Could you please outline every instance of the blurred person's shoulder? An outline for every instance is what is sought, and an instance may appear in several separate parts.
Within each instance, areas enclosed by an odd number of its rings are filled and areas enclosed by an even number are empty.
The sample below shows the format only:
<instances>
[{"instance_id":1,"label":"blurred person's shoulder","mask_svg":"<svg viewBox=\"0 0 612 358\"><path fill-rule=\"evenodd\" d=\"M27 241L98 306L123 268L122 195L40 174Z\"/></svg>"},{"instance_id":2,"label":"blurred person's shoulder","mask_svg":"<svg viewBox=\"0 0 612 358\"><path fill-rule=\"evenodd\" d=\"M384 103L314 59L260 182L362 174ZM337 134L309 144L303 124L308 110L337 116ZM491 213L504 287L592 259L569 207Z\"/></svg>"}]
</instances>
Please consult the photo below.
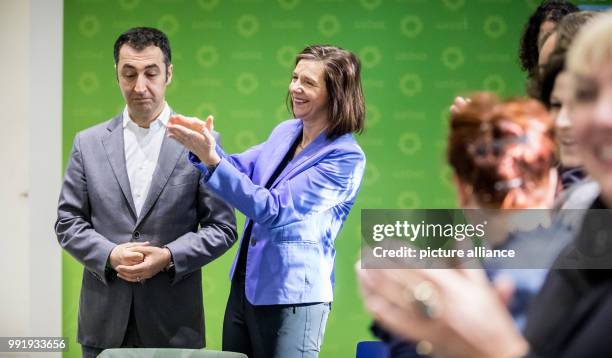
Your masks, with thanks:
<instances>
[{"instance_id":1,"label":"blurred person's shoulder","mask_svg":"<svg viewBox=\"0 0 612 358\"><path fill-rule=\"evenodd\" d=\"M600 188L598 183L591 179L587 178L580 182L573 185L563 193L563 196L559 198L561 209L588 209L600 193Z\"/></svg>"}]
</instances>

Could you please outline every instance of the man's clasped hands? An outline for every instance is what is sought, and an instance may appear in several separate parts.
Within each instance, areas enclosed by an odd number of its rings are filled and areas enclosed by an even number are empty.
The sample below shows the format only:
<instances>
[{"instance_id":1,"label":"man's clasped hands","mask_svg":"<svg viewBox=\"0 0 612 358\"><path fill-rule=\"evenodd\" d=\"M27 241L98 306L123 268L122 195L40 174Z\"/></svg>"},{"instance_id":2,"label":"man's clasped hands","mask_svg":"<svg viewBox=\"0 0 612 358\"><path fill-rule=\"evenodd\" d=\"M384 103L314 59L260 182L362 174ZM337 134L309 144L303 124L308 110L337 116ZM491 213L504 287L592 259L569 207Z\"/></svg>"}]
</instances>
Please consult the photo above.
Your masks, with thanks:
<instances>
[{"instance_id":1,"label":"man's clasped hands","mask_svg":"<svg viewBox=\"0 0 612 358\"><path fill-rule=\"evenodd\" d=\"M172 255L168 248L162 248L151 246L149 242L130 242L118 245L111 251L109 258L110 266L117 272L117 276L122 279L131 282L141 282L154 276L167 267L171 261Z\"/></svg>"}]
</instances>

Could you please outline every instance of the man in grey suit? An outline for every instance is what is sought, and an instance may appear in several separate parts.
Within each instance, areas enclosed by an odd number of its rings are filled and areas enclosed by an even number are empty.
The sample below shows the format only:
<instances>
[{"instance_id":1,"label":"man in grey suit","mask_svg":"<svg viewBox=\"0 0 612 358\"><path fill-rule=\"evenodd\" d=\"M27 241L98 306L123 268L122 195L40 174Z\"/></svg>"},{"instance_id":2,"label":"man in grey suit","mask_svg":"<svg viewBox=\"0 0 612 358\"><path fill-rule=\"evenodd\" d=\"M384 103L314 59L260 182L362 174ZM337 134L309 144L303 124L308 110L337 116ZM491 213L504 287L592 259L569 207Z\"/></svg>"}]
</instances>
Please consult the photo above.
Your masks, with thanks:
<instances>
[{"instance_id":1,"label":"man in grey suit","mask_svg":"<svg viewBox=\"0 0 612 358\"><path fill-rule=\"evenodd\" d=\"M232 208L212 193L200 180L200 172L188 161L184 147L166 136L166 124L172 112L165 100L165 91L172 78L171 52L167 37L161 31L150 28L133 28L121 35L115 43L114 54L117 78L126 106L123 113L108 121L78 133L75 138L59 200L58 217L55 228L59 244L84 266L78 321L78 340L82 347L84 357L95 356L105 348L118 347L169 347L200 348L204 346L204 322L201 280L201 267L223 254L236 240L235 216Z\"/></svg>"}]
</instances>

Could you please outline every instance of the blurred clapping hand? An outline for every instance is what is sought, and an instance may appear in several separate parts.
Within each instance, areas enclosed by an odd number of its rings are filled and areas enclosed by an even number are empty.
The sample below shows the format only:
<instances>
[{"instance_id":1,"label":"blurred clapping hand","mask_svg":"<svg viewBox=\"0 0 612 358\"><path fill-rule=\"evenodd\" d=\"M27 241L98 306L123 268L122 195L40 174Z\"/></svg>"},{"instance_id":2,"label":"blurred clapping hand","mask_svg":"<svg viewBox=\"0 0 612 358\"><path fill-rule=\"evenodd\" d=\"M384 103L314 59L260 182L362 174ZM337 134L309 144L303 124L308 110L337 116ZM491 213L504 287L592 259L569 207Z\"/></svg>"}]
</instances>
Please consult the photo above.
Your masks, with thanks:
<instances>
[{"instance_id":1,"label":"blurred clapping hand","mask_svg":"<svg viewBox=\"0 0 612 358\"><path fill-rule=\"evenodd\" d=\"M357 262L356 269L359 284L366 308L379 324L394 334L410 341L417 342L417 351L422 354L427 354L437 357L522 357L527 351L528 345L514 326L512 319L499 295L488 282L482 270L472 269L364 269Z\"/></svg>"}]
</instances>

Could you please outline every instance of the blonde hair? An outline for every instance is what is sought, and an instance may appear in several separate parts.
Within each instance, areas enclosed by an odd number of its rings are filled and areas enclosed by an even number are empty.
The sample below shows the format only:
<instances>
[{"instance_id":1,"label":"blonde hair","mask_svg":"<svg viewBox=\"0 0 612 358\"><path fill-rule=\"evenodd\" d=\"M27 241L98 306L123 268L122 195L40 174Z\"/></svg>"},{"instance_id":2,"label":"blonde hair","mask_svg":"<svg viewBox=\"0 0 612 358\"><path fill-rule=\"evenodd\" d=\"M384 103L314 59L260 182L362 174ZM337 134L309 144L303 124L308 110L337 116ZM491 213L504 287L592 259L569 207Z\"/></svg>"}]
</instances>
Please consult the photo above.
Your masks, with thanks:
<instances>
[{"instance_id":1,"label":"blonde hair","mask_svg":"<svg viewBox=\"0 0 612 358\"><path fill-rule=\"evenodd\" d=\"M580 31L570 47L567 57L567 68L573 75L584 75L590 73L594 67L602 64L607 61L612 60L612 12L608 11L588 22Z\"/></svg>"}]
</instances>

